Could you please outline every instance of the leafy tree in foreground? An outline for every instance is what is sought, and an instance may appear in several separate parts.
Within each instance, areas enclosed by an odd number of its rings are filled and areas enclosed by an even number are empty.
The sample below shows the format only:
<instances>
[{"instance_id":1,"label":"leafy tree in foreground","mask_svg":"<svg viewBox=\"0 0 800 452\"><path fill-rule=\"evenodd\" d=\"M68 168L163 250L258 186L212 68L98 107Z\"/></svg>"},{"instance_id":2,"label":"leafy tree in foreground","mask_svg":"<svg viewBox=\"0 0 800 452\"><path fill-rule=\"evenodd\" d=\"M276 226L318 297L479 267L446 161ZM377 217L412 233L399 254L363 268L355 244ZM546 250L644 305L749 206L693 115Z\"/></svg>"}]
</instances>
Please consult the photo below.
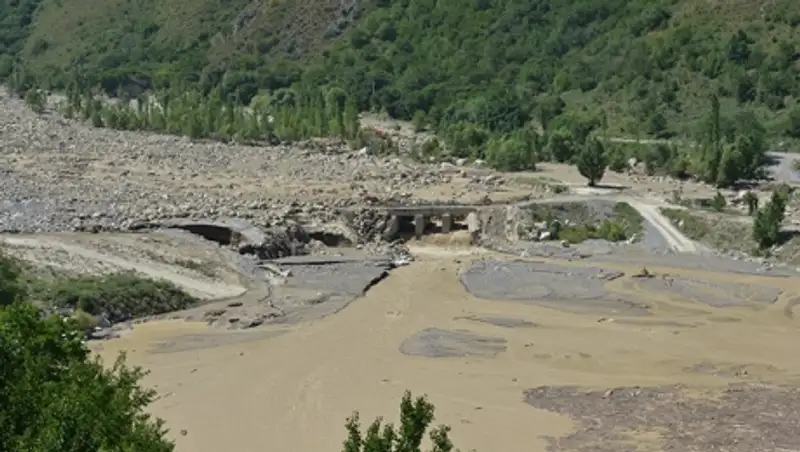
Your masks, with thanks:
<instances>
[{"instance_id":1,"label":"leafy tree in foreground","mask_svg":"<svg viewBox=\"0 0 800 452\"><path fill-rule=\"evenodd\" d=\"M591 139L586 144L581 152L578 156L576 165L580 174L587 179L589 187L594 187L597 182L601 180L605 172L607 165L606 157L603 146L597 139Z\"/></svg>"},{"instance_id":2,"label":"leafy tree in foreground","mask_svg":"<svg viewBox=\"0 0 800 452\"><path fill-rule=\"evenodd\" d=\"M31 304L16 302L0 309L0 418L0 450L10 452L48 451L69 452L169 452L174 447L165 437L162 420L152 419L142 410L154 399L154 392L140 389L139 382L144 374L140 369L127 367L122 355L111 369L105 369L97 359L92 359L82 340L83 336L72 322L66 322L57 317L43 317Z\"/></svg>"},{"instance_id":3,"label":"leafy tree in foreground","mask_svg":"<svg viewBox=\"0 0 800 452\"><path fill-rule=\"evenodd\" d=\"M357 412L347 420L346 426L348 436L343 445L343 452L420 452L422 440L431 423L434 419L434 406L423 397L412 399L410 392L406 391L402 400L400 408L400 425L396 428L391 424L383 424L382 419L378 417L367 429L362 435L359 417ZM453 450L453 446L448 436L451 427L445 426L440 426L431 430L429 435L432 445L431 452L449 452Z\"/></svg>"}]
</instances>

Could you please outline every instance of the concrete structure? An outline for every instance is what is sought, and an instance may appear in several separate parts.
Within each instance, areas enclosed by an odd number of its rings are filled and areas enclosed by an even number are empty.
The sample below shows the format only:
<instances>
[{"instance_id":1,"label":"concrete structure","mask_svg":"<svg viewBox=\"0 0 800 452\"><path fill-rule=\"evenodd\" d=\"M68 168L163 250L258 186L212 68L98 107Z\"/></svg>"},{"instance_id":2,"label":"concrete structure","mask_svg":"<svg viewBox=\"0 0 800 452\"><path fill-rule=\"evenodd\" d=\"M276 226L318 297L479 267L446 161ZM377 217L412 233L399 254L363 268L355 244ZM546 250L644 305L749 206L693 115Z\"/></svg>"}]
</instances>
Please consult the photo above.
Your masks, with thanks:
<instances>
[{"instance_id":1,"label":"concrete structure","mask_svg":"<svg viewBox=\"0 0 800 452\"><path fill-rule=\"evenodd\" d=\"M389 217L389 221L383 237L390 241L399 234L404 223L413 222L414 226L414 234L418 239L425 233L427 225L432 221L437 220L441 225L441 233L448 233L454 230L454 222L466 221L469 231L475 233L480 227L476 212L487 206L469 205L430 205L428 206L381 206L371 207L375 210L386 213Z\"/></svg>"}]
</instances>

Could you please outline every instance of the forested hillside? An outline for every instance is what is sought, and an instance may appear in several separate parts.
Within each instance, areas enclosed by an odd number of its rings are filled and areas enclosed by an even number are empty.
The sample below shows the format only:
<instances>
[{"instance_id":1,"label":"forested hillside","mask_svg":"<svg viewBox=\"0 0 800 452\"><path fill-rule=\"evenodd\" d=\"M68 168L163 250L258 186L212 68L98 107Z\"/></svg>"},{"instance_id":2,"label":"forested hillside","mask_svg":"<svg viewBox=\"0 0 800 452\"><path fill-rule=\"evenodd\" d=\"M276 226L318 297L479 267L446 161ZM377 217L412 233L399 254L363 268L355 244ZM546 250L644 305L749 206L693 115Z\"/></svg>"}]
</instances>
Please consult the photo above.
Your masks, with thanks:
<instances>
[{"instance_id":1,"label":"forested hillside","mask_svg":"<svg viewBox=\"0 0 800 452\"><path fill-rule=\"evenodd\" d=\"M196 85L205 92L219 86L223 95L246 104L260 91L271 92L281 88L338 87L355 98L359 109L381 111L441 130L454 123L469 123L491 132L508 132L531 122L544 129L550 121L606 122L609 134L665 137L693 133L698 119L708 111L710 94L718 95L723 114L749 109L774 137L794 134L789 112L796 108L800 93L800 3L793 0L746 1L742 0L581 0L566 2L548 0L356 0L349 1L313 0L308 2L228 0L105 0L4 0L0 5L0 76L9 76L15 59L43 84L62 89L78 72L112 92L131 78L148 85Z\"/></svg>"}]
</instances>

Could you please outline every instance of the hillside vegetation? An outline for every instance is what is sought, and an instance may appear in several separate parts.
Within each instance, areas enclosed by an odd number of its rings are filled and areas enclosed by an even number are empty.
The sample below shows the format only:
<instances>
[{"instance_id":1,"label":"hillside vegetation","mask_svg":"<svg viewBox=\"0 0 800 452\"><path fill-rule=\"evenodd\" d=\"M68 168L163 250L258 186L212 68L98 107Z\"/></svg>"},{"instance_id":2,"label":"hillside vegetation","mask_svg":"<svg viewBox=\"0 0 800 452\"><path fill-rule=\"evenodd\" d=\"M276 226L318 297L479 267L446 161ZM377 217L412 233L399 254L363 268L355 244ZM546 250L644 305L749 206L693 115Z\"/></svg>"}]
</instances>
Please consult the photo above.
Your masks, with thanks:
<instances>
[{"instance_id":1,"label":"hillside vegetation","mask_svg":"<svg viewBox=\"0 0 800 452\"><path fill-rule=\"evenodd\" d=\"M56 86L68 83L60 71L69 67L119 81L121 75L136 74L144 80L168 82L177 78L209 88L221 84L245 102L260 90L274 90L302 82L311 85L335 85L357 97L360 109L384 110L398 118L418 120L438 127L443 122L468 121L493 130L510 130L534 118L544 126L560 109L552 110L552 96L561 96L569 113L607 117L611 133L667 136L674 133L688 133L707 104L708 94L720 95L724 112L740 106L754 110L772 134L786 135L788 114L800 95L798 52L800 48L800 4L791 0L768 0L754 3L742 0L626 0L557 2L550 0L455 0L444 3L431 0L372 0L291 2L276 0L265 2L197 0L125 0L64 2L60 0L7 0L0 4L0 75L9 74L11 58L20 58Z\"/></svg>"}]
</instances>

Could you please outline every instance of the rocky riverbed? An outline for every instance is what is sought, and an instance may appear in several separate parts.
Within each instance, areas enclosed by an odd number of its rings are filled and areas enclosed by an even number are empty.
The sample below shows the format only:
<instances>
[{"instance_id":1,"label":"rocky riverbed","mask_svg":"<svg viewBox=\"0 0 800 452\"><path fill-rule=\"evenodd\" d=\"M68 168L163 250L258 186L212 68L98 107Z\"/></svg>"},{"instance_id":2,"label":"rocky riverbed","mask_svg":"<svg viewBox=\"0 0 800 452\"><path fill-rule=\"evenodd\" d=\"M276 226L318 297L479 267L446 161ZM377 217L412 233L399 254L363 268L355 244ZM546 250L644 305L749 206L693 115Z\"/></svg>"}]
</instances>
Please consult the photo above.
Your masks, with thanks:
<instances>
[{"instance_id":1,"label":"rocky riverbed","mask_svg":"<svg viewBox=\"0 0 800 452\"><path fill-rule=\"evenodd\" d=\"M319 141L273 146L250 146L190 140L182 137L92 128L77 121L66 120L53 110L37 116L19 99L0 89L0 227L0 231L45 232L72 230L125 230L132 222L181 217L203 218L223 216L246 218L261 226L279 225L292 218L321 222L329 221L336 216L335 208L355 205L446 202L474 202L534 195L546 188L520 184L487 170L449 165L427 165L394 156L373 156L364 151L349 151L343 143Z\"/></svg>"}]
</instances>

